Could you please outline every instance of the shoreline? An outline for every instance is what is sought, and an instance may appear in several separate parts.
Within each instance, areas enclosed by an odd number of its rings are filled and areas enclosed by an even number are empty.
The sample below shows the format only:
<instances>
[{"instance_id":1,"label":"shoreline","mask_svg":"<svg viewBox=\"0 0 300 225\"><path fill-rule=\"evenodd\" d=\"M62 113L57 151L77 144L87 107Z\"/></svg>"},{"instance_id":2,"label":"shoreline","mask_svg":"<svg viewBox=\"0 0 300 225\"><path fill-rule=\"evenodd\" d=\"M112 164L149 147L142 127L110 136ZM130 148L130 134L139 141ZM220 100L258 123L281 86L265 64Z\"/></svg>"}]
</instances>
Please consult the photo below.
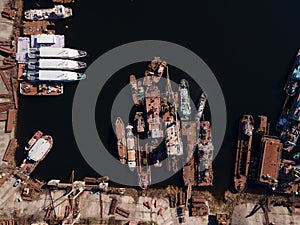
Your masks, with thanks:
<instances>
[{"instance_id":1,"label":"shoreline","mask_svg":"<svg viewBox=\"0 0 300 225\"><path fill-rule=\"evenodd\" d=\"M193 195L204 195L207 200L209 205L210 211L209 215L214 215L219 212L225 212L230 218L234 213L234 207L239 204L246 204L247 202L251 202L254 204L259 200L263 199L264 195L262 194L257 195L248 193L236 194L226 191L222 200L217 200L210 191L200 191L197 189L193 191ZM170 188L161 189L157 188L150 188L146 191L138 191L133 188L126 188L126 192L137 201L139 197L143 197L148 196L153 198L167 198L169 194L175 192L177 193L184 188L172 187ZM11 69L5 71L6 77L11 78L11 85L13 85L13 89L18 91L18 83L16 79L17 70L16 66ZM27 223L34 222L41 222L45 213L44 210L39 217L35 218L32 215L19 213L17 217L27 217ZM90 202L95 202L95 199L99 200L101 193L98 198L95 194L90 196L88 192L84 192L82 196L80 201L85 202L85 199L87 199L85 204L87 207ZM16 111L15 115L14 124L12 131L10 134L10 138L16 138L18 130L18 108L16 107ZM30 208L30 201L27 205L23 200L23 203L11 203L9 207L13 206L14 207L18 206L24 210L26 207ZM16 19L14 24L21 24L22 15L23 11L18 9ZM42 193L35 193L37 200L47 196L46 190L43 190ZM21 28L13 27L13 31L12 33L16 39L21 33L19 29ZM14 159L13 161L13 165L5 164L7 166L8 172L13 172L13 167L17 165ZM16 4L20 4L18 8L19 9L23 9L23 0L16 0ZM13 179L10 179L7 187L12 187ZM38 213L38 207L32 206L36 211L33 210L34 213ZM86 217L88 218L82 218L88 221L93 221L93 218ZM99 214L91 214L86 213L86 215L94 216ZM94 223L98 223L100 219L96 218ZM17 151L18 147L18 143L16 143L15 152ZM14 99L14 94L12 90L12 94L11 98ZM21 187L18 187L18 190L21 191L22 183ZM9 215L13 216L15 214L13 212ZM61 190L58 190L57 193L58 195ZM279 195L278 198L284 198ZM0 221L2 215L0 213ZM0 167L2 170L2 163ZM103 196L109 196L104 194ZM84 211L84 208L81 209ZM53 191L54 193L57 191ZM0 205L2 205L2 201ZM167 206L164 207L168 208ZM0 209L1 212L1 206Z\"/></svg>"}]
</instances>

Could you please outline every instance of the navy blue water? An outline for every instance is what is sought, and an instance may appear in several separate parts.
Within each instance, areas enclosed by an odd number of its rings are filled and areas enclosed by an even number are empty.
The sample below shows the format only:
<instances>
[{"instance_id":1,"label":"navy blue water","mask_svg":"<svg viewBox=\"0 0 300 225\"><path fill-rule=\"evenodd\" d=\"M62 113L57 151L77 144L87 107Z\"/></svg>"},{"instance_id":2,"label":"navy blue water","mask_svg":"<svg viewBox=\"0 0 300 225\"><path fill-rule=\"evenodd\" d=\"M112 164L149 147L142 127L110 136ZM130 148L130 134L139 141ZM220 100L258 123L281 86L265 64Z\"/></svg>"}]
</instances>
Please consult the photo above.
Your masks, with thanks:
<instances>
[{"instance_id":1,"label":"navy blue water","mask_svg":"<svg viewBox=\"0 0 300 225\"><path fill-rule=\"evenodd\" d=\"M298 27L298 11L300 3L296 1L287 2L276 0L257 3L250 2L232 1L228 3L221 1L176 1L140 0L104 1L80 0L71 5L74 12L74 17L57 23L57 33L66 34L66 46L86 50L89 56L84 59L89 65L102 54L109 50L122 44L138 40L155 39L173 42L183 46L193 51L207 63L217 77L225 97L227 108L227 129L223 144L218 155L214 161L215 186L211 189L216 196L220 197L225 189L231 186L234 163L238 122L240 117L244 113L249 113L255 116L261 114L268 115L273 126L279 115L284 95L283 86L295 55L300 45L300 31ZM54 137L53 149L32 175L37 178L48 180L53 177L68 181L73 168L76 178L80 179L86 176L99 176L84 160L76 145L72 130L72 103L77 84L70 83L65 86L65 92L63 96L55 97L28 97L20 96L20 106L18 122L18 137L19 143L22 148L36 130L40 129ZM118 73L120 81L113 86L116 90L128 81L128 75L133 72L142 74L145 66L140 64L133 67L125 68ZM36 7L51 7L51 1L35 1L25 0L25 9ZM98 102L96 121L100 122L101 113L110 112L110 108L100 98ZM158 186L164 186L171 184L182 185L182 177L178 174ZM102 127L108 130L106 140L110 140L111 128ZM200 93L191 87L195 99ZM115 148L115 142L110 142L110 148ZM19 157L23 157L20 150ZM68 30L65 25L69 26Z\"/></svg>"}]
</instances>

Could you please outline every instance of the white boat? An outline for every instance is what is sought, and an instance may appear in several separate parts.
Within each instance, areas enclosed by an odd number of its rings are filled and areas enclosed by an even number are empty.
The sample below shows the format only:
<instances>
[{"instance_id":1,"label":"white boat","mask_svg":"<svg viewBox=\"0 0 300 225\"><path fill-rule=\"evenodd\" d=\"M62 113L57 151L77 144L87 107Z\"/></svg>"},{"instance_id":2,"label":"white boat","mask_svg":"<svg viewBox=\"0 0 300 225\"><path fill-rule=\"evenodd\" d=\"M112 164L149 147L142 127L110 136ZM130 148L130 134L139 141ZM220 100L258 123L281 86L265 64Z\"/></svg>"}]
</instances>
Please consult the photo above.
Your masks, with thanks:
<instances>
[{"instance_id":1,"label":"white boat","mask_svg":"<svg viewBox=\"0 0 300 225\"><path fill-rule=\"evenodd\" d=\"M54 70L41 70L37 71L28 71L27 75L27 79L30 81L41 81L58 82L56 81L65 82L69 82L74 81L81 80L86 78L86 75L82 73L72 72L73 71Z\"/></svg>"},{"instance_id":2,"label":"white boat","mask_svg":"<svg viewBox=\"0 0 300 225\"><path fill-rule=\"evenodd\" d=\"M127 133L127 152L127 156L128 164L130 171L134 171L136 167L136 151L135 140L134 136L132 132L133 126L129 125L126 127Z\"/></svg>"},{"instance_id":3,"label":"white boat","mask_svg":"<svg viewBox=\"0 0 300 225\"><path fill-rule=\"evenodd\" d=\"M80 50L73 49L69 48L49 47L42 47L38 48L30 48L29 50L28 57L31 58L57 58L72 59L84 57L87 55L87 52Z\"/></svg>"},{"instance_id":4,"label":"white boat","mask_svg":"<svg viewBox=\"0 0 300 225\"><path fill-rule=\"evenodd\" d=\"M48 153L51 149L53 144L53 140L51 136L49 135L44 135L36 141L34 145L33 145L28 153L27 159L30 160L32 160L36 162L43 160Z\"/></svg>"},{"instance_id":5,"label":"white boat","mask_svg":"<svg viewBox=\"0 0 300 225\"><path fill-rule=\"evenodd\" d=\"M72 16L72 10L70 7L66 7L62 5L54 5L54 7L53 8L41 9L34 9L26 10L24 13L26 19L29 20L51 20L68 18L68 17Z\"/></svg>"},{"instance_id":6,"label":"white boat","mask_svg":"<svg viewBox=\"0 0 300 225\"><path fill-rule=\"evenodd\" d=\"M32 70L41 69L55 69L68 70L72 70L81 69L86 67L86 64L87 63L78 61L65 59L46 59L42 58L38 60L29 60L28 63L28 69Z\"/></svg>"}]
</instances>

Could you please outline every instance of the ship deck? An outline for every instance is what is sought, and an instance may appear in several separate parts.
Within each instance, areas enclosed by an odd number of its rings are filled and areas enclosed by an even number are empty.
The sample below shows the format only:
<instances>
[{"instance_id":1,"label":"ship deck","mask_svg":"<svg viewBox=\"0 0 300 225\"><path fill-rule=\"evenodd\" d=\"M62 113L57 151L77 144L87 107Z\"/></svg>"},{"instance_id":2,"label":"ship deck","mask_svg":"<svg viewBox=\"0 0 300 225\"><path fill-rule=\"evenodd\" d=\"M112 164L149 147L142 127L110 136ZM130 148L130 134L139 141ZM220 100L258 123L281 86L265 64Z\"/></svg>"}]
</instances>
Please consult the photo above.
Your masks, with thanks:
<instances>
[{"instance_id":1,"label":"ship deck","mask_svg":"<svg viewBox=\"0 0 300 225\"><path fill-rule=\"evenodd\" d=\"M65 36L63 35L54 35L53 33L53 43L47 43L50 47L57 48L64 48L65 46ZM34 34L36 35L31 35L30 44L31 48L37 48L41 46L39 45L44 43L38 43L38 41L37 41L41 34Z\"/></svg>"},{"instance_id":2,"label":"ship deck","mask_svg":"<svg viewBox=\"0 0 300 225\"><path fill-rule=\"evenodd\" d=\"M277 179L278 175L280 161L282 145L279 139L271 137L264 136L262 139L262 158L260 175L259 180L262 183L271 184L273 179Z\"/></svg>"}]
</instances>

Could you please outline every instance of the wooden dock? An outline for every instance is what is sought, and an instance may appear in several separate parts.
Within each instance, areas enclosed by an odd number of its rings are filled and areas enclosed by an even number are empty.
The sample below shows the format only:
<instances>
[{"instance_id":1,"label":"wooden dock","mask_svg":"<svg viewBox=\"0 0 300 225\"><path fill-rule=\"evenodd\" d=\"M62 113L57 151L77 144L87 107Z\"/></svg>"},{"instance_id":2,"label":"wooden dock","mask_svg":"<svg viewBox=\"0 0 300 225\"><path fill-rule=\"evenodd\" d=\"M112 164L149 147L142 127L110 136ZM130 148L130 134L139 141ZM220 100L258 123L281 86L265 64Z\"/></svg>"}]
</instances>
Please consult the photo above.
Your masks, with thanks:
<instances>
[{"instance_id":1,"label":"wooden dock","mask_svg":"<svg viewBox=\"0 0 300 225\"><path fill-rule=\"evenodd\" d=\"M4 112L0 113L0 121L6 121L7 119L7 112Z\"/></svg>"},{"instance_id":2,"label":"wooden dock","mask_svg":"<svg viewBox=\"0 0 300 225\"><path fill-rule=\"evenodd\" d=\"M9 143L7 147L4 155L2 160L8 162L12 160L15 148L16 140L15 138L12 138Z\"/></svg>"},{"instance_id":3,"label":"wooden dock","mask_svg":"<svg viewBox=\"0 0 300 225\"><path fill-rule=\"evenodd\" d=\"M6 126L6 132L8 133L12 132L14 126L15 114L15 109L9 109L8 112L8 116Z\"/></svg>"},{"instance_id":4,"label":"wooden dock","mask_svg":"<svg viewBox=\"0 0 300 225\"><path fill-rule=\"evenodd\" d=\"M6 112L10 109L13 109L14 107L14 103L12 102L4 102L0 103L0 114L2 112Z\"/></svg>"},{"instance_id":5,"label":"wooden dock","mask_svg":"<svg viewBox=\"0 0 300 225\"><path fill-rule=\"evenodd\" d=\"M12 90L11 85L10 85L8 80L3 72L3 71L0 70L0 75L3 82L7 90L10 91Z\"/></svg>"},{"instance_id":6,"label":"wooden dock","mask_svg":"<svg viewBox=\"0 0 300 225\"><path fill-rule=\"evenodd\" d=\"M11 84L13 95L14 104L16 109L18 109L18 102L17 91L15 87L13 82L13 78L11 76Z\"/></svg>"}]
</instances>

